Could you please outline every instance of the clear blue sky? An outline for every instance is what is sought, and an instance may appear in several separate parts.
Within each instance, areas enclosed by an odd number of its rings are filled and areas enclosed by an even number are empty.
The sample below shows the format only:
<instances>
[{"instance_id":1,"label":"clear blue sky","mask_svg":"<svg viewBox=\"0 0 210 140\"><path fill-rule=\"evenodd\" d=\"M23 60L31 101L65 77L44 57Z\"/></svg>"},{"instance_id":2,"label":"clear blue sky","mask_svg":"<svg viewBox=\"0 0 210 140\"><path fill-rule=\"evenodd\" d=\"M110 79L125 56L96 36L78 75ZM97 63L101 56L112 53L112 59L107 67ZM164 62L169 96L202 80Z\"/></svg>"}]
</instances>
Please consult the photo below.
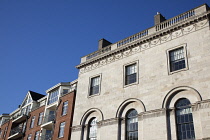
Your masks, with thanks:
<instances>
[{"instance_id":1,"label":"clear blue sky","mask_svg":"<svg viewBox=\"0 0 210 140\"><path fill-rule=\"evenodd\" d=\"M10 113L15 110L22 101L29 90L44 94L46 90L60 82L69 82L78 78L78 70L74 67L79 64L81 57L97 50L98 40L104 38L113 43L153 26L154 22L153 19L155 14L158 12L162 13L166 18L170 18L205 3L210 4L210 0L117 0L32 0L0 0L0 90L0 114L5 113Z\"/></svg>"}]
</instances>

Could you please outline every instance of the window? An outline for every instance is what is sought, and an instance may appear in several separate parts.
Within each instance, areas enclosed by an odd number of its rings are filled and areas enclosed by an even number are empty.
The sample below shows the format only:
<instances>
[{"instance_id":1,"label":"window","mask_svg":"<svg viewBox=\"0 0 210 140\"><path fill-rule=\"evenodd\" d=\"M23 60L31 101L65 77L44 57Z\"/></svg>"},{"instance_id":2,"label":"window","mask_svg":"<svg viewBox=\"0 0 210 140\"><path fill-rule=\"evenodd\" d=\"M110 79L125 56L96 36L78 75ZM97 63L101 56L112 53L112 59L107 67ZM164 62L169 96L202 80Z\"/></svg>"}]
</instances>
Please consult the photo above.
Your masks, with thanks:
<instances>
[{"instance_id":1,"label":"window","mask_svg":"<svg viewBox=\"0 0 210 140\"><path fill-rule=\"evenodd\" d=\"M62 114L62 115L66 115L67 114L68 106L68 101L66 101L63 103Z\"/></svg>"},{"instance_id":2,"label":"window","mask_svg":"<svg viewBox=\"0 0 210 140\"><path fill-rule=\"evenodd\" d=\"M59 138L64 137L64 134L65 122L63 122L60 124L59 135L58 136Z\"/></svg>"},{"instance_id":3,"label":"window","mask_svg":"<svg viewBox=\"0 0 210 140\"><path fill-rule=\"evenodd\" d=\"M176 71L179 70L186 68L185 54L184 47L179 47L181 48L177 48L173 50L169 51L169 59L170 65L169 63L170 67L170 72Z\"/></svg>"},{"instance_id":4,"label":"window","mask_svg":"<svg viewBox=\"0 0 210 140\"><path fill-rule=\"evenodd\" d=\"M39 125L41 125L42 124L44 112L40 112L42 113L39 113L38 124Z\"/></svg>"},{"instance_id":5,"label":"window","mask_svg":"<svg viewBox=\"0 0 210 140\"><path fill-rule=\"evenodd\" d=\"M125 85L129 85L130 84L138 82L137 81L137 64L136 63L134 64L130 64L132 65L125 66Z\"/></svg>"},{"instance_id":6,"label":"window","mask_svg":"<svg viewBox=\"0 0 210 140\"><path fill-rule=\"evenodd\" d=\"M39 137L40 131L36 131L35 134L34 140L39 140Z\"/></svg>"},{"instance_id":7,"label":"window","mask_svg":"<svg viewBox=\"0 0 210 140\"><path fill-rule=\"evenodd\" d=\"M57 101L58 99L58 92L59 94L58 90L56 90L50 93L49 94L48 105L53 103Z\"/></svg>"},{"instance_id":8,"label":"window","mask_svg":"<svg viewBox=\"0 0 210 140\"><path fill-rule=\"evenodd\" d=\"M31 140L32 134L29 134L27 138L27 140Z\"/></svg>"},{"instance_id":9,"label":"window","mask_svg":"<svg viewBox=\"0 0 210 140\"><path fill-rule=\"evenodd\" d=\"M6 127L4 133L3 138L5 138L7 133L8 127Z\"/></svg>"},{"instance_id":10,"label":"window","mask_svg":"<svg viewBox=\"0 0 210 140\"><path fill-rule=\"evenodd\" d=\"M100 76L95 77L91 78L90 92L90 95L94 95L99 93L100 83Z\"/></svg>"},{"instance_id":11,"label":"window","mask_svg":"<svg viewBox=\"0 0 210 140\"><path fill-rule=\"evenodd\" d=\"M133 109L134 110L131 110L127 113L126 118L126 140L138 140L138 115L137 111Z\"/></svg>"},{"instance_id":12,"label":"window","mask_svg":"<svg viewBox=\"0 0 210 140\"><path fill-rule=\"evenodd\" d=\"M180 140L193 140L195 139L194 126L193 121L192 110L190 104L191 104L189 100L185 98L181 98L183 99L178 100L175 105L176 111L176 121L177 135L177 139Z\"/></svg>"},{"instance_id":13,"label":"window","mask_svg":"<svg viewBox=\"0 0 210 140\"><path fill-rule=\"evenodd\" d=\"M63 95L67 94L69 91L68 89L63 89Z\"/></svg>"},{"instance_id":14,"label":"window","mask_svg":"<svg viewBox=\"0 0 210 140\"><path fill-rule=\"evenodd\" d=\"M88 140L97 140L97 119L96 118L92 118L94 119L90 120L88 130Z\"/></svg>"},{"instance_id":15,"label":"window","mask_svg":"<svg viewBox=\"0 0 210 140\"><path fill-rule=\"evenodd\" d=\"M30 128L33 128L34 127L35 117L34 115L31 120Z\"/></svg>"}]
</instances>

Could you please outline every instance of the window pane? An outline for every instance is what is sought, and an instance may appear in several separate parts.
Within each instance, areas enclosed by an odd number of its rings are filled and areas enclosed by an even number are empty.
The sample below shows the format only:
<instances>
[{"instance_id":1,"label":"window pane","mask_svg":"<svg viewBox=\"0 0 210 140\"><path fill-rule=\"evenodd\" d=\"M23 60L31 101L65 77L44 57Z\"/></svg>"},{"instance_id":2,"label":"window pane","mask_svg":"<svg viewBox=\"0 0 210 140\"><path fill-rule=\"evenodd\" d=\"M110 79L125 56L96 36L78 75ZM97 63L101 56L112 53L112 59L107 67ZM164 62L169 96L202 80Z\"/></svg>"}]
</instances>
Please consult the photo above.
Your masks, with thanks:
<instances>
[{"instance_id":1,"label":"window pane","mask_svg":"<svg viewBox=\"0 0 210 140\"><path fill-rule=\"evenodd\" d=\"M64 123L63 121L60 125L59 134L59 138L64 136L64 135L65 121Z\"/></svg>"},{"instance_id":2,"label":"window pane","mask_svg":"<svg viewBox=\"0 0 210 140\"><path fill-rule=\"evenodd\" d=\"M135 64L131 64L133 65L126 66L125 69L125 84L127 85L133 83L134 83L138 80L136 79L137 77L137 65Z\"/></svg>"},{"instance_id":3,"label":"window pane","mask_svg":"<svg viewBox=\"0 0 210 140\"><path fill-rule=\"evenodd\" d=\"M90 95L98 94L99 92L100 78L100 76L96 77L95 77L91 79L90 93Z\"/></svg>"},{"instance_id":4,"label":"window pane","mask_svg":"<svg viewBox=\"0 0 210 140\"><path fill-rule=\"evenodd\" d=\"M174 71L182 69L186 67L184 53L184 48L182 47L177 49L176 49L169 52L170 66L170 70L171 72Z\"/></svg>"},{"instance_id":5,"label":"window pane","mask_svg":"<svg viewBox=\"0 0 210 140\"><path fill-rule=\"evenodd\" d=\"M97 120L95 117L94 120L93 118L89 124L89 139L92 140L96 140L97 136Z\"/></svg>"},{"instance_id":6,"label":"window pane","mask_svg":"<svg viewBox=\"0 0 210 140\"><path fill-rule=\"evenodd\" d=\"M190 106L191 103L190 103L188 99L183 99L185 98L181 99L175 104L176 110L176 116L177 134L178 140L190 140L188 139L192 140L196 137L193 136L195 135L194 132L194 128L192 114L192 110Z\"/></svg>"},{"instance_id":7,"label":"window pane","mask_svg":"<svg viewBox=\"0 0 210 140\"><path fill-rule=\"evenodd\" d=\"M127 139L125 140L138 140L138 114L136 110L131 110L131 112L130 110L126 116L126 127L127 125L126 129Z\"/></svg>"}]
</instances>

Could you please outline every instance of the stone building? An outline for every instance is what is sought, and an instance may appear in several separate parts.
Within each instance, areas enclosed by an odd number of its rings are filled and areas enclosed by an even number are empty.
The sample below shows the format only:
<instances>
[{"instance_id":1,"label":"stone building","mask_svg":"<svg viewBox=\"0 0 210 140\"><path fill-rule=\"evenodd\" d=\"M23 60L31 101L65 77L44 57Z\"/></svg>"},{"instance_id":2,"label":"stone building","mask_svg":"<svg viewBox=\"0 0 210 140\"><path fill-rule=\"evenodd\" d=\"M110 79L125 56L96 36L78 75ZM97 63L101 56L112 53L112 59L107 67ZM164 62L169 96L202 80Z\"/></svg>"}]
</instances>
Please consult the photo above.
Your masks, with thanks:
<instances>
[{"instance_id":1,"label":"stone building","mask_svg":"<svg viewBox=\"0 0 210 140\"><path fill-rule=\"evenodd\" d=\"M111 43L104 39L99 40L99 46L97 51L81 58L81 63L77 66L79 73L74 117L72 129L71 140L190 140L194 139L201 140L205 140L210 139L210 21L210 11L208 5L205 4L167 20L159 12L155 17L155 25L152 27L119 41L115 43Z\"/></svg>"}]
</instances>

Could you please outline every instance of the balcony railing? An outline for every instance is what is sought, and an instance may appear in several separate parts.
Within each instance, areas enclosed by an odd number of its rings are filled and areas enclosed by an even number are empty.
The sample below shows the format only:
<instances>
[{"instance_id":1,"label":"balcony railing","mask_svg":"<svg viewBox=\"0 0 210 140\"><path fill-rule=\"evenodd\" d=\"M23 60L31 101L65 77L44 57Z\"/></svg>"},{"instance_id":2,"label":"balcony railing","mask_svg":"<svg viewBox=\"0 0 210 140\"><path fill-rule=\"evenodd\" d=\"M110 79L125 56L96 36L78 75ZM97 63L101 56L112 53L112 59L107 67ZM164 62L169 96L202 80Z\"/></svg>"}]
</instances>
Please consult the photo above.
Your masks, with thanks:
<instances>
[{"instance_id":1,"label":"balcony railing","mask_svg":"<svg viewBox=\"0 0 210 140\"><path fill-rule=\"evenodd\" d=\"M50 114L52 115L46 115L43 120L43 123L41 124L44 124L55 120L55 114Z\"/></svg>"},{"instance_id":2,"label":"balcony railing","mask_svg":"<svg viewBox=\"0 0 210 140\"><path fill-rule=\"evenodd\" d=\"M12 139L18 139L23 136L23 135L25 131L24 127L20 126L22 127L18 126L13 128L12 128L10 132L10 136L8 138L9 140Z\"/></svg>"},{"instance_id":3,"label":"balcony railing","mask_svg":"<svg viewBox=\"0 0 210 140\"><path fill-rule=\"evenodd\" d=\"M19 123L27 119L28 115L29 114L18 114L17 116L13 117L13 121L11 122Z\"/></svg>"},{"instance_id":4,"label":"balcony railing","mask_svg":"<svg viewBox=\"0 0 210 140\"><path fill-rule=\"evenodd\" d=\"M40 140L52 140L52 134L45 134L47 135L42 135L40 138Z\"/></svg>"}]
</instances>

